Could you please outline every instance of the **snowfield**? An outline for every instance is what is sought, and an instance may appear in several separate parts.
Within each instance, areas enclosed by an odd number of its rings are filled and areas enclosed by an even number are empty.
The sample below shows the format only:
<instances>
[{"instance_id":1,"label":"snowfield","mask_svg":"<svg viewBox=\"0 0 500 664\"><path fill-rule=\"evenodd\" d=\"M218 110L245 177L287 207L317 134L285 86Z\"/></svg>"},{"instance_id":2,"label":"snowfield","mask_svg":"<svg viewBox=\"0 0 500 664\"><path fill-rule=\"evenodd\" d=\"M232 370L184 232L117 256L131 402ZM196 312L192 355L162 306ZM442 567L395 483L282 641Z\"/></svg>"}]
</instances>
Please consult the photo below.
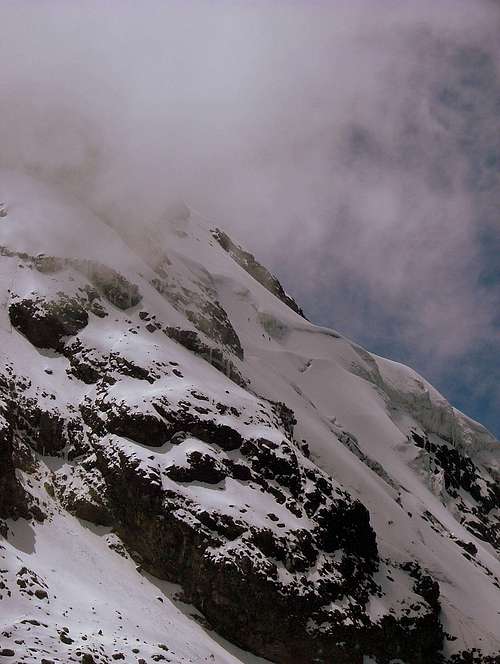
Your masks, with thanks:
<instances>
[{"instance_id":1,"label":"snowfield","mask_svg":"<svg viewBox=\"0 0 500 664\"><path fill-rule=\"evenodd\" d=\"M1 365L0 538L0 661L5 663L212 662L219 664L404 662L414 664L449 662L500 662L500 446L487 430L457 410L414 370L371 354L335 332L309 323L275 278L227 236L184 209L145 229L138 219L136 231L110 227L82 203L49 186L15 173L0 173L0 197L8 214L0 219L0 361Z\"/></svg>"}]
</instances>

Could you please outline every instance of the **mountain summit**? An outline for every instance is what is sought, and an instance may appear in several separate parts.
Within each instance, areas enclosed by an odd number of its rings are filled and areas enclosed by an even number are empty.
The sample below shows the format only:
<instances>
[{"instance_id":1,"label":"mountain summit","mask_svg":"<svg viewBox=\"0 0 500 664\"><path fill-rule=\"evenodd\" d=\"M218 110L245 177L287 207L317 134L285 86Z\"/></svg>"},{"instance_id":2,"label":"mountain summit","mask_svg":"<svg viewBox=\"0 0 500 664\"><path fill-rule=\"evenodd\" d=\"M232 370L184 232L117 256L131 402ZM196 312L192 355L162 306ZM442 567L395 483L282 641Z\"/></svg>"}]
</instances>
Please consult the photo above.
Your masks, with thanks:
<instances>
[{"instance_id":1,"label":"mountain summit","mask_svg":"<svg viewBox=\"0 0 500 664\"><path fill-rule=\"evenodd\" d=\"M365 664L369 662L419 664L500 663L500 446L486 429L452 407L433 387L411 369L372 354L332 330L312 325L273 275L220 229L211 228L182 204L156 224L132 228L111 227L79 201L29 177L0 173L0 245L1 255L0 366L0 661L8 663L193 663Z\"/></svg>"}]
</instances>

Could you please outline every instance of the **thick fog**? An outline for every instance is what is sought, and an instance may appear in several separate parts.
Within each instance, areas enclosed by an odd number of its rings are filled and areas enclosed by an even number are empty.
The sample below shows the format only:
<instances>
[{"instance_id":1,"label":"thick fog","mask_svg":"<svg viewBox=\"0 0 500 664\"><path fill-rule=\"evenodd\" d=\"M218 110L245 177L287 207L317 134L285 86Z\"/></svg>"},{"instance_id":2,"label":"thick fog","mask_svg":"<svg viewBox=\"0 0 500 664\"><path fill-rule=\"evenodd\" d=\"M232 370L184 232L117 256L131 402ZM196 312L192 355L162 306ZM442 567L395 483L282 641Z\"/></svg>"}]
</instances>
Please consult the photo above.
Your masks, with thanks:
<instances>
[{"instance_id":1,"label":"thick fog","mask_svg":"<svg viewBox=\"0 0 500 664\"><path fill-rule=\"evenodd\" d=\"M500 158L500 5L492 0L266 0L105 1L0 0L0 166L24 170L65 186L111 223L135 227L158 220L180 200L235 235L278 273L314 320L331 325L375 349L415 365L464 408L500 428L491 411L498 399L498 317L500 310L498 213Z\"/></svg>"}]
</instances>

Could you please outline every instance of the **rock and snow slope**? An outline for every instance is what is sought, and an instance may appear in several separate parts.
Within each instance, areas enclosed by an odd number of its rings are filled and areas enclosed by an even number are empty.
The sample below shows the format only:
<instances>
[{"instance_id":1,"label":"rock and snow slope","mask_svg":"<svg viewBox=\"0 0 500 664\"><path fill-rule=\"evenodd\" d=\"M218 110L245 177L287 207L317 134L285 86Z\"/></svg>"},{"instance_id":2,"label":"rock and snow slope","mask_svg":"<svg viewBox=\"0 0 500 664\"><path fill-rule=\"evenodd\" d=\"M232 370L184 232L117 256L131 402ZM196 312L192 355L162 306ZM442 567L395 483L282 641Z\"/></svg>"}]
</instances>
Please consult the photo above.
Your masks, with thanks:
<instances>
[{"instance_id":1,"label":"rock and snow slope","mask_svg":"<svg viewBox=\"0 0 500 664\"><path fill-rule=\"evenodd\" d=\"M0 494L0 662L212 662L347 663L403 661L408 664L500 661L500 447L486 430L450 406L442 396L412 370L373 355L332 331L310 324L276 279L225 235L182 210L146 230L138 220L137 231L113 230L80 203L28 178L2 172L0 196L8 213L0 219L0 397L1 401Z\"/></svg>"}]
</instances>

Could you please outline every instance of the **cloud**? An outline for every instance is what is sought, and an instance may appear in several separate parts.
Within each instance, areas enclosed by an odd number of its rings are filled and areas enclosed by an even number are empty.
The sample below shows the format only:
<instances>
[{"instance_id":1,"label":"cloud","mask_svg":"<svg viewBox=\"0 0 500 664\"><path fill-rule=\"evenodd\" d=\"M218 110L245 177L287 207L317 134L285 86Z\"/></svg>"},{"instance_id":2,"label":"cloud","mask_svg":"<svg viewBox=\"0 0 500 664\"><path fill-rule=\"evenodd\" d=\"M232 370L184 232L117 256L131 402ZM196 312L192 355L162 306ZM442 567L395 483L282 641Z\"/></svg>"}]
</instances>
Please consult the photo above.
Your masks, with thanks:
<instances>
[{"instance_id":1,"label":"cloud","mask_svg":"<svg viewBox=\"0 0 500 664\"><path fill-rule=\"evenodd\" d=\"M436 378L439 369L493 338L499 301L497 283L485 283L484 229L496 233L500 165L498 3L488 0L312 0L131 1L4 0L0 6L2 37L0 44L0 165L21 168L69 188L112 223L132 228L157 220L172 203L181 199L232 231L276 269L313 315L372 346L399 344L410 360Z\"/></svg>"}]
</instances>

